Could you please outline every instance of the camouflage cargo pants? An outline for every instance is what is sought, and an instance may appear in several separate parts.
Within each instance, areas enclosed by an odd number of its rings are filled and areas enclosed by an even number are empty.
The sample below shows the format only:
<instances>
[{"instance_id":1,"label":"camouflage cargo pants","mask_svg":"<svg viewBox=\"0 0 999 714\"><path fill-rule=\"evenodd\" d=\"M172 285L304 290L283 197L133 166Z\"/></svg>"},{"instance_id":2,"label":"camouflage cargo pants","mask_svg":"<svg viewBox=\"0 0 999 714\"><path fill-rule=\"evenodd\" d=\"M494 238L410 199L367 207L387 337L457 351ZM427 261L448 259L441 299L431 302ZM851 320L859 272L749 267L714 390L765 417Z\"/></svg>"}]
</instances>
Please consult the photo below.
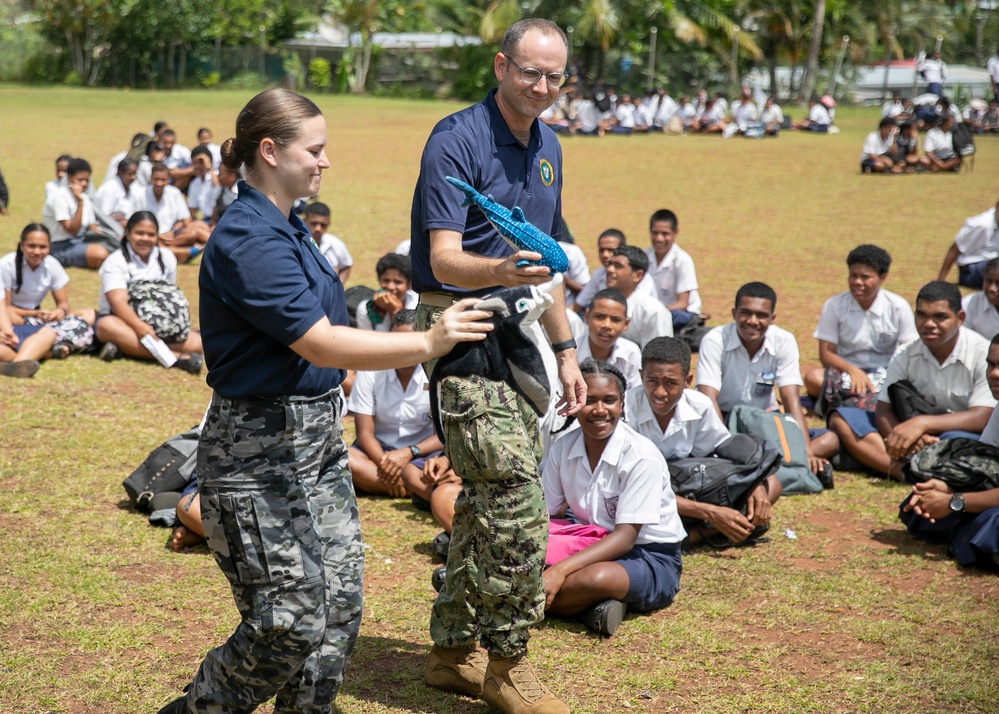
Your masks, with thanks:
<instances>
[{"instance_id":1,"label":"camouflage cargo pants","mask_svg":"<svg viewBox=\"0 0 999 714\"><path fill-rule=\"evenodd\" d=\"M213 398L199 446L197 469L204 527L211 552L229 581L242 620L228 641L208 653L186 697L190 711L214 714L249 712L276 695L275 714L329 713L358 633L361 616L363 558L357 509L340 424L341 395L337 390L316 399L232 400Z\"/></svg>"},{"instance_id":2,"label":"camouflage cargo pants","mask_svg":"<svg viewBox=\"0 0 999 714\"><path fill-rule=\"evenodd\" d=\"M458 647L474 644L478 639L492 655L510 657L526 648L530 627L543 619L544 595L542 576L548 532L548 521L538 467L542 449L537 418L528 404L506 384L475 377L449 378L442 383L441 415L445 433L445 452L464 486L456 502L446 581L433 606L430 627L432 640L440 647ZM417 315L417 329L426 330L440 316L441 309L420 304ZM432 362L423 365L431 375Z\"/></svg>"}]
</instances>

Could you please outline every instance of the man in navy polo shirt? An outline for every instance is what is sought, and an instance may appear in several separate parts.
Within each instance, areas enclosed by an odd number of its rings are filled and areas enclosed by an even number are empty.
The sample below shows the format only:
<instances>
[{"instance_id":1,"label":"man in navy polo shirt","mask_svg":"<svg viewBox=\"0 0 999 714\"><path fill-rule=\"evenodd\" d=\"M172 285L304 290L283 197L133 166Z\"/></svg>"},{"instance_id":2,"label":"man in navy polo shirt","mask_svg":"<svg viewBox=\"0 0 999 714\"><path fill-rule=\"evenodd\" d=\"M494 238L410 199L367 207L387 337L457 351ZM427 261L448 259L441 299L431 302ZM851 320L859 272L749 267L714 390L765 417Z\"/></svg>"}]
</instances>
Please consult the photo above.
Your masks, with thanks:
<instances>
[{"instance_id":1,"label":"man in navy polo shirt","mask_svg":"<svg viewBox=\"0 0 999 714\"><path fill-rule=\"evenodd\" d=\"M481 698L504 713L568 713L566 705L542 688L525 657L529 627L542 619L545 602L542 575L547 538L547 518L537 464L542 453L538 422L528 403L503 384L477 377L449 378L442 383L441 408L447 455L463 482L463 491L456 504L445 584L435 603L431 619L432 648L424 679L432 686ZM555 101L566 77L567 41L558 26L546 20L528 18L509 27L493 63L498 85L482 102L446 118L436 125L425 147L411 215L413 286L422 295L417 318L418 329L427 329L452 302L461 297L484 294L503 286L538 285L551 279L546 267L516 267L517 261L541 259L537 253L512 250L477 209L462 207L463 194L444 180L455 176L506 207L520 206L528 220L558 240L561 230L561 150L554 133L536 118ZM585 386L577 364L561 291L554 291L555 303L542 320L557 357L564 413L575 413L585 400ZM476 645L477 639L489 653L488 665ZM433 362L424 366L431 375Z\"/></svg>"}]
</instances>

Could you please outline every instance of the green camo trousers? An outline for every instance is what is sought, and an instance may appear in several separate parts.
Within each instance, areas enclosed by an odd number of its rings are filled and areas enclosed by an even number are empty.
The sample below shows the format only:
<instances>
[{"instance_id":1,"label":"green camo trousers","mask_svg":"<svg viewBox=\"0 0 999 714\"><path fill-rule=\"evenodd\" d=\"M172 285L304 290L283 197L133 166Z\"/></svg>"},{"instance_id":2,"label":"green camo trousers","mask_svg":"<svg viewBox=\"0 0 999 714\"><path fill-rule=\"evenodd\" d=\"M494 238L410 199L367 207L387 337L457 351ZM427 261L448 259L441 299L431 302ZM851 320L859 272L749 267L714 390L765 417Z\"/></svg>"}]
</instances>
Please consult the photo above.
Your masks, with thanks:
<instances>
[{"instance_id":1,"label":"green camo trousers","mask_svg":"<svg viewBox=\"0 0 999 714\"><path fill-rule=\"evenodd\" d=\"M461 647L480 642L492 655L509 657L526 649L530 627L543 619L544 595L542 576L549 523L538 468L542 450L537 418L528 403L506 384L473 376L466 378L450 377L441 384L441 416L445 433L445 452L464 486L456 502L446 581L433 607L430 626L432 640L440 647ZM420 304L417 315L417 329L426 330L440 315L441 309ZM433 361L423 366L431 375Z\"/></svg>"}]
</instances>

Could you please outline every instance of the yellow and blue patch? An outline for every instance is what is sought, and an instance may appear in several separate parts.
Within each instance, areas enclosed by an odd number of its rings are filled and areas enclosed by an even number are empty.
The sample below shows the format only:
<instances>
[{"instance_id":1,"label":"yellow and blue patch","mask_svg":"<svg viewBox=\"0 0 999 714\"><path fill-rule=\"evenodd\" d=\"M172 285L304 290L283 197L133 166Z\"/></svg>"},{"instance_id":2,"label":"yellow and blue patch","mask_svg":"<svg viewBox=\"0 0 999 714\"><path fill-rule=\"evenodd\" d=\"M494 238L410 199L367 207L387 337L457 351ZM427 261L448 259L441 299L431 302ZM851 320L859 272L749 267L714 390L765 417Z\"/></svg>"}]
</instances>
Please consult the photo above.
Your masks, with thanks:
<instances>
[{"instance_id":1,"label":"yellow and blue patch","mask_svg":"<svg viewBox=\"0 0 999 714\"><path fill-rule=\"evenodd\" d=\"M545 186L548 187L552 186L554 179L554 170L552 164L546 159L541 159L539 165L540 178Z\"/></svg>"}]
</instances>

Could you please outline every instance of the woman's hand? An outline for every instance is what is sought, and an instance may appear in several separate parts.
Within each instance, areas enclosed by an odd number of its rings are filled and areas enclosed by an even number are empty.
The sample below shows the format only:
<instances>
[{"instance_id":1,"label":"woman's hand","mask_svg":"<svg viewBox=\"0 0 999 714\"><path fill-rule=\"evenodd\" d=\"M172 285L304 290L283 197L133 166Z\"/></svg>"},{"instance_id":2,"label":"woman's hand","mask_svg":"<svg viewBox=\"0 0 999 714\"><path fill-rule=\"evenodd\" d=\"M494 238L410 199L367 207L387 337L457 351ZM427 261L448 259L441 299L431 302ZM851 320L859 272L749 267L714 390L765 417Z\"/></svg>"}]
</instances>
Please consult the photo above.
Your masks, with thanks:
<instances>
[{"instance_id":1,"label":"woman's hand","mask_svg":"<svg viewBox=\"0 0 999 714\"><path fill-rule=\"evenodd\" d=\"M19 343L19 339L13 331L4 331L0 330L0 344L8 346L12 348L17 346Z\"/></svg>"},{"instance_id":2,"label":"woman's hand","mask_svg":"<svg viewBox=\"0 0 999 714\"><path fill-rule=\"evenodd\" d=\"M63 309L58 307L50 311L40 310L36 312L37 316L45 322L56 322L66 317L66 311Z\"/></svg>"},{"instance_id":3,"label":"woman's hand","mask_svg":"<svg viewBox=\"0 0 999 714\"><path fill-rule=\"evenodd\" d=\"M543 580L545 592L545 609L549 610L566 579L566 577L556 565L543 570Z\"/></svg>"},{"instance_id":4,"label":"woman's hand","mask_svg":"<svg viewBox=\"0 0 999 714\"><path fill-rule=\"evenodd\" d=\"M851 384L850 391L854 394L865 394L873 391L874 387L865 371L857 367L853 367L847 371L851 379Z\"/></svg>"},{"instance_id":5,"label":"woman's hand","mask_svg":"<svg viewBox=\"0 0 999 714\"><path fill-rule=\"evenodd\" d=\"M493 328L492 324L484 321L493 315L491 311L471 309L480 300L476 298L468 298L460 301L444 311L438 321L426 332L428 347L432 357L439 357L449 352L459 342L482 341Z\"/></svg>"}]
</instances>

